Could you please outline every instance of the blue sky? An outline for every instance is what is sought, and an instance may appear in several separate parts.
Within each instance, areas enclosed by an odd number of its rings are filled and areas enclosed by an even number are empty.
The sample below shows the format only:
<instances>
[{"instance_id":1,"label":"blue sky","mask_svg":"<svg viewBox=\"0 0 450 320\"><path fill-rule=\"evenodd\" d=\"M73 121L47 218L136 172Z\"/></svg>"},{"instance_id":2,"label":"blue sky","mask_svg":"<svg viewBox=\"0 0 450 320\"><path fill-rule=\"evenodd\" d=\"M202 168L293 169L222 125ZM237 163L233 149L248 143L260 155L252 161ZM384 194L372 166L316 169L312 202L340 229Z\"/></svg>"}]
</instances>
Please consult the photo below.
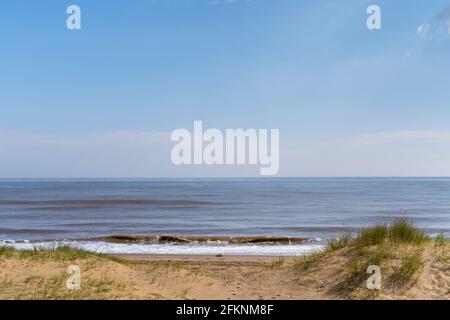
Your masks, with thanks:
<instances>
[{"instance_id":1,"label":"blue sky","mask_svg":"<svg viewBox=\"0 0 450 320\"><path fill-rule=\"evenodd\" d=\"M450 175L447 164L450 159L450 91L448 87L450 72L450 39L446 25L450 21L449 0L424 1L298 0L204 0L26 1L19 0L1 5L0 18L0 175L5 177L86 176L227 176L252 175L258 172L257 168L175 168L170 161L170 142L166 135L178 127L191 128L194 120L203 120L206 127L227 128L280 128L282 146L280 175L294 176ZM65 28L66 9L69 4L80 5L82 12L82 30L70 31ZM369 31L366 27L366 7L371 4L380 5L382 15L382 30ZM426 26L426 33L417 34L419 26Z\"/></svg>"}]
</instances>

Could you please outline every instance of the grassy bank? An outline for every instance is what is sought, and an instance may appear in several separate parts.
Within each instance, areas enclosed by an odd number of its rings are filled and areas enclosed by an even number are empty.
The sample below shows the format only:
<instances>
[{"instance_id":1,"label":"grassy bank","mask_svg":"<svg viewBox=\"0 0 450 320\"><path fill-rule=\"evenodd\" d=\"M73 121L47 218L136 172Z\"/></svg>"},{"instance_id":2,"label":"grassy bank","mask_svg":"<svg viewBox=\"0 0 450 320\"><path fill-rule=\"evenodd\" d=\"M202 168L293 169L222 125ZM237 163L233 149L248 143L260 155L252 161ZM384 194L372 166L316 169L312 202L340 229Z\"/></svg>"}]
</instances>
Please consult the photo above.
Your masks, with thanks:
<instances>
[{"instance_id":1,"label":"grassy bank","mask_svg":"<svg viewBox=\"0 0 450 320\"><path fill-rule=\"evenodd\" d=\"M364 299L406 297L409 291L414 291L415 286L425 272L436 272L442 279L443 292L449 293L449 282L450 260L449 241L442 234L433 239L426 236L424 232L413 226L407 219L399 219L390 225L382 224L367 228L361 229L357 235L353 237L349 234L345 234L335 240L330 241L324 250L307 257L298 258L292 268L301 275L325 269L327 264L336 264L340 267L334 269L338 277L334 281L333 285L328 288L329 293L344 298ZM380 290L371 290L367 288L367 280L370 276L368 266L379 266L381 273L382 281ZM430 294L429 298L434 298ZM439 297L445 298L445 295Z\"/></svg>"}]
</instances>

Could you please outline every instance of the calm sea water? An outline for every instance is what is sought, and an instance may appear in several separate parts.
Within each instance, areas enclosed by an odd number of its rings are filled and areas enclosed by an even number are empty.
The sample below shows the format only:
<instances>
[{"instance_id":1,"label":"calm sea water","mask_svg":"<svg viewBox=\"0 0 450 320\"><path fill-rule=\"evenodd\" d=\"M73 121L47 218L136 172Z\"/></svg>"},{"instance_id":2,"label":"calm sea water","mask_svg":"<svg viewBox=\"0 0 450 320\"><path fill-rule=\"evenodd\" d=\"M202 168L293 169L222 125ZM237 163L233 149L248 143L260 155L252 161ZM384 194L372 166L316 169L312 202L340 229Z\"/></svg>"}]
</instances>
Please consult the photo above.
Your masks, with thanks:
<instances>
[{"instance_id":1,"label":"calm sea water","mask_svg":"<svg viewBox=\"0 0 450 320\"><path fill-rule=\"evenodd\" d=\"M404 214L418 226L430 234L444 233L450 235L450 178L252 178L246 179L192 179L128 180L0 180L0 240L11 240L24 246L21 240L36 241L59 239L71 240L85 238L77 242L87 245L96 245L93 250L111 252L131 252L131 245L113 244L84 239L116 235L164 235L205 236L280 236L303 237L319 240L331 238L343 232L382 222L388 222ZM198 247L163 245L146 246L147 251L159 253L198 252ZM255 251L273 250L273 246L249 245L245 250L233 245L234 250ZM206 252L217 253L228 249L211 246L200 246ZM137 248L143 248L138 244L132 244ZM291 247L285 250L301 250Z\"/></svg>"}]
</instances>

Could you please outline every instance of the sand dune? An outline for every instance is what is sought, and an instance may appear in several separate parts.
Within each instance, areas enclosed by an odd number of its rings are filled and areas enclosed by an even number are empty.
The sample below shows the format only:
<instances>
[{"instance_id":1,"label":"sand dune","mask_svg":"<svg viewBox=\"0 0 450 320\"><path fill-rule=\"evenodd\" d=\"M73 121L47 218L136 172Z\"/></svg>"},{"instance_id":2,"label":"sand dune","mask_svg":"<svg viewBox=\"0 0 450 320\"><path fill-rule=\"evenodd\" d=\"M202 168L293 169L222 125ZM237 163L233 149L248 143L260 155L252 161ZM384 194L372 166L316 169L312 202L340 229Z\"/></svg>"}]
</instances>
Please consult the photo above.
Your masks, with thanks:
<instances>
[{"instance_id":1,"label":"sand dune","mask_svg":"<svg viewBox=\"0 0 450 320\"><path fill-rule=\"evenodd\" d=\"M352 253L345 249L340 249L318 258L241 257L233 256L217 257L213 256L159 256L135 255L115 257L91 254L71 249L25 253L3 248L0 258L0 298L5 299L249 299L342 299L355 298L378 299L449 299L450 271L448 261L448 245L441 248L439 252L430 244L423 249L423 263L415 278L400 288L391 287L387 284L374 294L366 289L362 281L356 289L349 292L338 286L346 281L348 270L348 258ZM81 290L66 289L67 265L77 264L81 271Z\"/></svg>"}]
</instances>

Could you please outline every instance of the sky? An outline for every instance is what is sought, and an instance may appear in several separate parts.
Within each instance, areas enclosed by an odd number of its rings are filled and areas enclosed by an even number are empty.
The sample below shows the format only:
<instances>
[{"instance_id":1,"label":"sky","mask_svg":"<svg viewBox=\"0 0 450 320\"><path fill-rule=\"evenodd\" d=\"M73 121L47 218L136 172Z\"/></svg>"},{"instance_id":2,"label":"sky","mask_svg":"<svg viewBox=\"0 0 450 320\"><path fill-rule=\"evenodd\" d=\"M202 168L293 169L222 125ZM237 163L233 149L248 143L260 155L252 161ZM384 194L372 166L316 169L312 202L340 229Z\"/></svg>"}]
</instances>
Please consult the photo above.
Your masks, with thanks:
<instances>
[{"instance_id":1,"label":"sky","mask_svg":"<svg viewBox=\"0 0 450 320\"><path fill-rule=\"evenodd\" d=\"M170 158L170 133L179 127L192 130L194 120L202 120L205 128L280 128L280 176L450 176L450 144L450 1L364 0L106 0L51 0L29 1L17 0L0 4L0 177L176 177L199 176L255 176L259 174L259 166L174 166ZM373 3L381 8L382 30L370 30L366 27L367 7ZM81 8L81 30L68 30L66 8L73 3Z\"/></svg>"}]
</instances>

